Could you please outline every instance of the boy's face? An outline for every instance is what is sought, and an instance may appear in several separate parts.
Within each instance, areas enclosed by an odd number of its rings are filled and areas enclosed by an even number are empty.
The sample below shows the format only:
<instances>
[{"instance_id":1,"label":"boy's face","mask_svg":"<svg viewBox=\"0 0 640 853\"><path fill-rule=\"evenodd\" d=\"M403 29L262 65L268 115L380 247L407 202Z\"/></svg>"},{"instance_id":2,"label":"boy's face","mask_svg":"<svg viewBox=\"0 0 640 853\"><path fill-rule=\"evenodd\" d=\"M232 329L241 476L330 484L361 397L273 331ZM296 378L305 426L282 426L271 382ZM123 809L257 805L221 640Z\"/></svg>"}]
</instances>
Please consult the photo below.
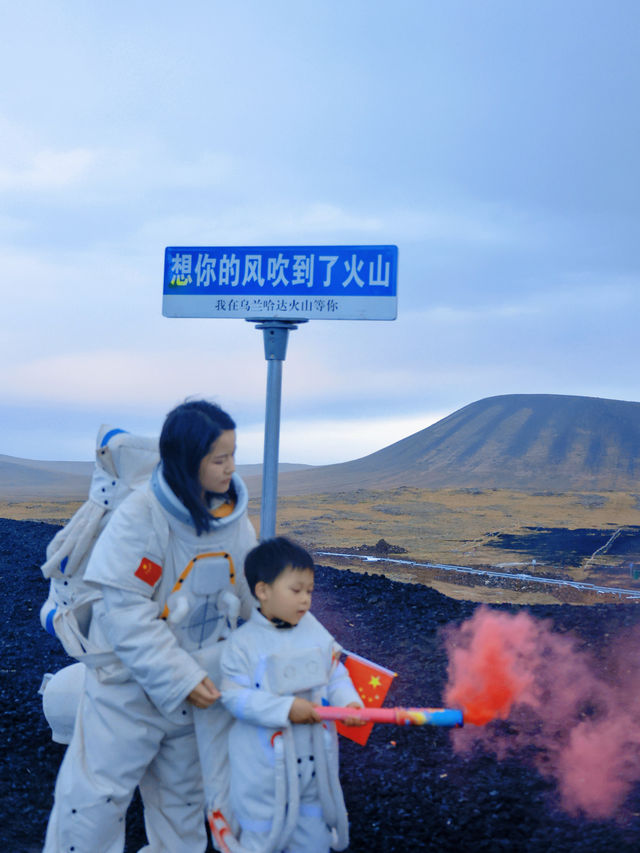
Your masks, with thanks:
<instances>
[{"instance_id":1,"label":"boy's face","mask_svg":"<svg viewBox=\"0 0 640 853\"><path fill-rule=\"evenodd\" d=\"M312 591L314 586L314 572L309 569L296 569L289 566L270 584L260 581L256 584L255 593L259 601L262 614L268 619L277 618L296 625L310 608Z\"/></svg>"}]
</instances>

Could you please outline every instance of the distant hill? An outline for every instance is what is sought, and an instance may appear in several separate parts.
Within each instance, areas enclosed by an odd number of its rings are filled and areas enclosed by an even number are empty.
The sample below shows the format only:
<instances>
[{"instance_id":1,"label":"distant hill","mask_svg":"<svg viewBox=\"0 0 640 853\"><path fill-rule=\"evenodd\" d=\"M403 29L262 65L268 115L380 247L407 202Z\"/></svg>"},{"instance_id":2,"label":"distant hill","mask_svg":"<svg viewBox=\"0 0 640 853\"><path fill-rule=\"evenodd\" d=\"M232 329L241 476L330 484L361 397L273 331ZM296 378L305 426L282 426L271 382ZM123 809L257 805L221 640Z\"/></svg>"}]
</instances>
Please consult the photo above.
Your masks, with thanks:
<instances>
[{"instance_id":1,"label":"distant hill","mask_svg":"<svg viewBox=\"0 0 640 853\"><path fill-rule=\"evenodd\" d=\"M36 499L57 500L81 500L86 497L93 468L93 462L42 461L18 458L0 454L0 499L9 500L31 500Z\"/></svg>"},{"instance_id":2,"label":"distant hill","mask_svg":"<svg viewBox=\"0 0 640 853\"><path fill-rule=\"evenodd\" d=\"M640 403L576 396L550 395L501 395L474 402L425 429L369 455L353 461L328 466L280 465L279 494L284 495L348 492L363 488L372 489L396 488L402 485L425 488L468 487L543 491L614 490L640 492ZM93 462L39 462L0 455L0 499L85 499ZM238 466L253 496L259 497L261 465Z\"/></svg>"},{"instance_id":3,"label":"distant hill","mask_svg":"<svg viewBox=\"0 0 640 853\"><path fill-rule=\"evenodd\" d=\"M94 462L52 461L41 461L8 456L0 454L0 500L20 501L31 500L44 500L81 501L86 499L94 466ZM260 483L262 464L238 465L238 472L245 479ZM290 463L282 463L279 468L280 472L303 470L312 467Z\"/></svg>"},{"instance_id":4,"label":"distant hill","mask_svg":"<svg viewBox=\"0 0 640 853\"><path fill-rule=\"evenodd\" d=\"M393 488L403 485L427 488L464 487L559 491L584 490L640 490L640 403L586 397L555 395L501 395L477 401L457 411L433 425L379 451L354 461L285 474L279 478L279 491L282 495L346 491L362 488Z\"/></svg>"}]
</instances>

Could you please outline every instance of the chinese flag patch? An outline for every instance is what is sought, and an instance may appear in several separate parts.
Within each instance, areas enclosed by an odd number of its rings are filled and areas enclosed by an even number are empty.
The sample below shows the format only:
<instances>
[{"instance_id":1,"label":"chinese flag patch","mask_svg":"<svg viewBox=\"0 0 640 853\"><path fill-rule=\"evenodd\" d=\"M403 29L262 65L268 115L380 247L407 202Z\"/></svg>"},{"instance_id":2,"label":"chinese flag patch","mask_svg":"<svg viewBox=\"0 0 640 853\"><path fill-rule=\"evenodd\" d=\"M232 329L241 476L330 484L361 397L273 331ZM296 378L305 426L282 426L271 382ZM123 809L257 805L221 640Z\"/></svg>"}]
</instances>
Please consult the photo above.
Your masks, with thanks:
<instances>
[{"instance_id":1,"label":"chinese flag patch","mask_svg":"<svg viewBox=\"0 0 640 853\"><path fill-rule=\"evenodd\" d=\"M154 586L162 574L162 567L148 558L143 557L134 575L149 585Z\"/></svg>"},{"instance_id":2,"label":"chinese flag patch","mask_svg":"<svg viewBox=\"0 0 640 853\"><path fill-rule=\"evenodd\" d=\"M381 707L391 684L396 673L352 653L348 653L344 664L348 671L352 681L362 700L364 707ZM340 734L360 744L365 745L373 727L373 723L368 723L364 726L358 727L347 726L339 722L335 724Z\"/></svg>"}]
</instances>

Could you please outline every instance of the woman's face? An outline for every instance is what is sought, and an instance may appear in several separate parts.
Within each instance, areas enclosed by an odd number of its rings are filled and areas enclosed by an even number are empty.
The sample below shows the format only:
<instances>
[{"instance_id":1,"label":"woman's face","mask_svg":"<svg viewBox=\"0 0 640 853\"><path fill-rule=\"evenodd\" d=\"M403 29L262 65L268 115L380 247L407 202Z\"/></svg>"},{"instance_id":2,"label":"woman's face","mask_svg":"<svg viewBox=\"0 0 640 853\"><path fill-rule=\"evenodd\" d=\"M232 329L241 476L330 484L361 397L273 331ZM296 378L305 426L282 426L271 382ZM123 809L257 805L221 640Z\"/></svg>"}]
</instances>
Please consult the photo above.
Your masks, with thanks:
<instances>
[{"instance_id":1,"label":"woman's face","mask_svg":"<svg viewBox=\"0 0 640 853\"><path fill-rule=\"evenodd\" d=\"M224 493L228 490L235 467L235 461L236 439L235 430L225 430L211 446L208 453L201 461L199 468L199 481L203 492Z\"/></svg>"}]
</instances>

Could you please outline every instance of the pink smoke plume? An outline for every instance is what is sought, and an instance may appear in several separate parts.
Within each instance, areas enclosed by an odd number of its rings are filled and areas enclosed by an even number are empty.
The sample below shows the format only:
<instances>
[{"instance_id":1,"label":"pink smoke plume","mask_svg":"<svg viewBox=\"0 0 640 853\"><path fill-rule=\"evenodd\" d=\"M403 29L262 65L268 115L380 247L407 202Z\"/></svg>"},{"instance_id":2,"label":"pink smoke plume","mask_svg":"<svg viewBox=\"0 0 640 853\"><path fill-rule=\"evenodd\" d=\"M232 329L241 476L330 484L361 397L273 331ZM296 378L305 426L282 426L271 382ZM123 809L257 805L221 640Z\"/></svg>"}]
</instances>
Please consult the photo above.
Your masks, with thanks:
<instances>
[{"instance_id":1,"label":"pink smoke plume","mask_svg":"<svg viewBox=\"0 0 640 853\"><path fill-rule=\"evenodd\" d=\"M542 776L555 779L563 808L571 814L600 820L617 816L640 773L640 630L618 639L596 658L579 647L577 637L552 631L551 622L538 620L525 611L512 614L482 606L465 622L444 632L449 662L446 705L463 709L466 727L453 733L455 751L465 753L479 747L503 759L508 757L531 760Z\"/></svg>"}]
</instances>

